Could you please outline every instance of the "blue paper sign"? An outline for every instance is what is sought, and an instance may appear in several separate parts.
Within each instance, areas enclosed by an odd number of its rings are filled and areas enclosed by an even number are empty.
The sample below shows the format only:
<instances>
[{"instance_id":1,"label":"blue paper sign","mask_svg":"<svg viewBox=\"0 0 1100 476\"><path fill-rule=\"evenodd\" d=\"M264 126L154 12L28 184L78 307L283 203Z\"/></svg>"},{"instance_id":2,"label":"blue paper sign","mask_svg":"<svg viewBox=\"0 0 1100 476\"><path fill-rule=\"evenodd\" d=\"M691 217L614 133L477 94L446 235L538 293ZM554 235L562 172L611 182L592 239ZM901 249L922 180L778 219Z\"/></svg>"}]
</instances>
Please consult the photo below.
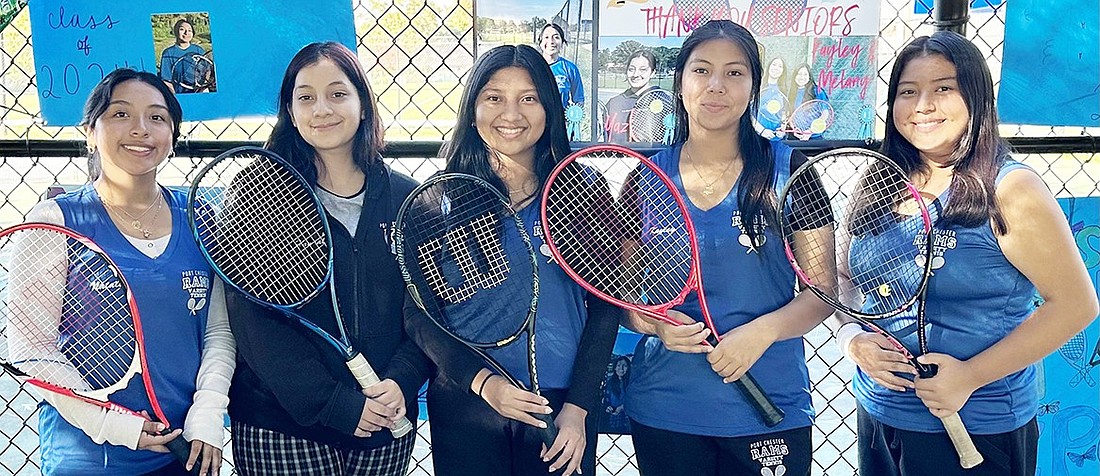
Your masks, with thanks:
<instances>
[{"instance_id":1,"label":"blue paper sign","mask_svg":"<svg viewBox=\"0 0 1100 476\"><path fill-rule=\"evenodd\" d=\"M1100 0L1082 0L1071 5L1043 0L1014 0L1007 10L1003 65L998 101L1001 123L1093 127L1100 126Z\"/></svg>"},{"instance_id":2,"label":"blue paper sign","mask_svg":"<svg viewBox=\"0 0 1100 476\"><path fill-rule=\"evenodd\" d=\"M338 41L355 50L356 44L352 6L345 0L313 0L306 9L299 0L242 0L231 2L208 0L164 0L159 2L82 0L35 0L30 2L36 79L43 118L48 125L65 126L78 124L84 102L92 89L108 72L121 66L159 74L176 92L188 121L274 114L279 84L289 60L302 46L315 41Z\"/></svg>"}]
</instances>

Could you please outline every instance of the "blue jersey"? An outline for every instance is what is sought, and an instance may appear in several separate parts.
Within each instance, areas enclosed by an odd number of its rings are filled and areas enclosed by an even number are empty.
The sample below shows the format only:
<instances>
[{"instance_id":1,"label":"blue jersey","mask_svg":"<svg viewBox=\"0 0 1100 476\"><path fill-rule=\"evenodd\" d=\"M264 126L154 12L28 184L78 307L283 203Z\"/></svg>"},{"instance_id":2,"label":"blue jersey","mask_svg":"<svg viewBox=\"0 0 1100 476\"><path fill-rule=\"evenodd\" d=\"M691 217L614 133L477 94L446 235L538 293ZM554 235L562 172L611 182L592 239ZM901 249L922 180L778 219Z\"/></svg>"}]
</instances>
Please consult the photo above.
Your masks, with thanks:
<instances>
[{"instance_id":1,"label":"blue jersey","mask_svg":"<svg viewBox=\"0 0 1100 476\"><path fill-rule=\"evenodd\" d=\"M1035 286L1005 258L989 221L972 228L935 225L933 232L933 274L928 284L926 308L926 333L929 352L945 353L963 360L971 358L999 341L1023 322L1034 310ZM1030 366L976 390L960 411L960 415L968 430L975 434L993 434L1011 431L1025 424L1035 416L1038 402L1035 366ZM853 389L860 404L876 419L892 427L921 432L944 432L943 426L912 391L898 392L880 387L858 367L853 382ZM915 311L882 321L910 349L918 350ZM949 198L947 191L931 203L929 209L935 224ZM927 237L910 229L902 239L914 244L914 253ZM1010 160L1002 168L997 181L1008 171L1025 166Z\"/></svg>"},{"instance_id":2,"label":"blue jersey","mask_svg":"<svg viewBox=\"0 0 1100 476\"><path fill-rule=\"evenodd\" d=\"M539 277L539 296L535 322L536 334L536 360L540 387L546 389L568 389L571 385L573 364L577 354L581 335L587 318L587 312L585 304L586 291L569 278L557 263L551 258L548 246L544 242L541 224L540 209L537 202L524 208L518 212L534 249ZM527 350L524 342L518 342L489 353L496 359L519 381L528 382Z\"/></svg>"},{"instance_id":3,"label":"blue jersey","mask_svg":"<svg viewBox=\"0 0 1100 476\"><path fill-rule=\"evenodd\" d=\"M58 197L56 201L63 213L66 226L86 236L103 248L120 269L129 284L137 302L145 339L145 348L149 372L157 398L169 422L177 428L182 425L193 400L207 321L212 272L190 235L185 212L185 193L162 190L172 217L172 234L165 252L156 258L149 258L131 244L113 224L95 190L90 185ZM139 474L155 470L172 462L172 455L95 443L81 430L71 425L49 404L41 403L39 418L42 466L44 474L76 474L82 476L117 474ZM135 411L145 411L154 416L139 374L131 380L128 386L112 395L111 400Z\"/></svg>"},{"instance_id":4,"label":"blue jersey","mask_svg":"<svg viewBox=\"0 0 1100 476\"><path fill-rule=\"evenodd\" d=\"M630 417L645 425L661 429L705 436L732 437L761 434L812 425L813 415L803 341L800 337L778 342L768 348L751 369L763 388L786 415L782 423L774 428L766 427L754 408L733 385L724 383L711 367L704 354L691 354L668 351L656 336L645 336L639 341L632 364L630 381L626 388L625 408ZM737 186L720 203L705 212L688 201L687 206L697 234L704 292L718 332L723 333L786 305L794 298L795 276L785 257L781 238L762 216L752 217L758 226L765 226L763 238L752 243L745 231L749 222L737 207ZM679 171L681 144L658 153L653 160L672 180L681 194L686 197ZM778 189L790 175L791 148L776 140L770 144L775 157L775 185ZM676 309L699 321L703 320L697 296L693 293ZM642 236L659 234L661 230L649 230Z\"/></svg>"},{"instance_id":5,"label":"blue jersey","mask_svg":"<svg viewBox=\"0 0 1100 476\"><path fill-rule=\"evenodd\" d=\"M569 60L560 57L554 62L549 65L554 77L560 93L561 92L563 108L567 107L572 104L579 104L584 102L584 93L581 75L577 66Z\"/></svg>"}]
</instances>

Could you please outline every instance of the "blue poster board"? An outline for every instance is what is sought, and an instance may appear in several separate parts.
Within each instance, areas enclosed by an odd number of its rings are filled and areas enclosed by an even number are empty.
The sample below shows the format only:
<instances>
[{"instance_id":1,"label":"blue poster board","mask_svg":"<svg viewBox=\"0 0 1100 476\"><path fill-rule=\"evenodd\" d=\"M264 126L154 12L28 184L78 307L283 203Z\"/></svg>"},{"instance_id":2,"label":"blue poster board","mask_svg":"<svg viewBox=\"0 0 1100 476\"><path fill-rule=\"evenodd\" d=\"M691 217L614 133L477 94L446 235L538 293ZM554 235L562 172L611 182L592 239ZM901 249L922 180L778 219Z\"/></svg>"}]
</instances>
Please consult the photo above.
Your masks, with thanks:
<instances>
[{"instance_id":1,"label":"blue poster board","mask_svg":"<svg viewBox=\"0 0 1100 476\"><path fill-rule=\"evenodd\" d=\"M30 4L36 79L43 118L48 125L61 126L74 125L80 120L82 107L91 90L103 76L118 67L128 67L155 73L160 69L172 69L161 77L202 75L204 79L193 83L209 83L213 77L217 88L199 88L195 94L178 94L186 120L193 121L274 114L279 84L288 62L302 46L315 41L338 41L355 50L356 38L351 4L344 0L313 0L304 9L302 2L289 0L240 0L231 2L208 0L162 0L157 2L84 0L32 0ZM182 17L193 22L194 47L167 68L162 68L162 51L175 41L173 26Z\"/></svg>"},{"instance_id":2,"label":"blue poster board","mask_svg":"<svg viewBox=\"0 0 1100 476\"><path fill-rule=\"evenodd\" d=\"M1040 0L1013 0L1007 8L1003 65L998 102L1001 123L1093 127L1100 126L1100 0L1085 0L1069 3Z\"/></svg>"},{"instance_id":3,"label":"blue poster board","mask_svg":"<svg viewBox=\"0 0 1100 476\"><path fill-rule=\"evenodd\" d=\"M1040 435L1038 454L1038 476L1100 475L1100 465L1097 460L1097 445L1100 440L1100 346L1100 320L1094 320L1085 330L1075 336L1039 364L1040 388L1038 419ZM1069 221L1075 239L1094 285L1100 294L1100 197L1058 199Z\"/></svg>"}]
</instances>

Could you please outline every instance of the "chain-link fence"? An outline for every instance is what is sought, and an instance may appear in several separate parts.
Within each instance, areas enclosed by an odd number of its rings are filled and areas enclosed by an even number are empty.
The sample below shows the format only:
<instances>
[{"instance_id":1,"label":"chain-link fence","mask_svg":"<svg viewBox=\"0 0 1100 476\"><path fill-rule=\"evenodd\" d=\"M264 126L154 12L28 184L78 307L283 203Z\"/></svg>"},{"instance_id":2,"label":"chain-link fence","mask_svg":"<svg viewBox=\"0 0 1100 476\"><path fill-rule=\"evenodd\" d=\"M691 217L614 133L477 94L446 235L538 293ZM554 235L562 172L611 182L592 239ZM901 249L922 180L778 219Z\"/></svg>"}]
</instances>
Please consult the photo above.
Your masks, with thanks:
<instances>
[{"instance_id":1,"label":"chain-link fence","mask_svg":"<svg viewBox=\"0 0 1100 476\"><path fill-rule=\"evenodd\" d=\"M359 54L377 96L389 146L387 155L392 166L421 180L440 168L443 162L433 157L453 126L463 82L474 61L473 0L357 0L353 2ZM86 161L81 157L84 135L78 127L48 127L41 122L28 12L24 9L0 35L0 214L0 228L19 222L34 204L56 188L86 183ZM842 475L855 473L855 404L847 385L854 366L841 358L826 328L820 326L805 338L817 418L814 433L814 474ZM1001 133L1011 138L1021 160L1035 168L1058 197L1100 196L1100 146L1095 142L1096 129L1004 125ZM166 185L184 185L205 160L232 146L265 140L272 128L272 117L185 123L178 155L165 164L157 177ZM0 474L34 474L38 472L37 399L7 374L0 374ZM913 0L883 0L878 53L878 136L882 134L887 79L895 52L914 36L933 32L930 16L914 14ZM996 81L1000 76L1006 7L1001 1L998 6L972 10L967 34L984 51ZM638 472L629 435L600 435L598 474L630 475ZM410 474L432 475L428 427L422 423ZM228 444L225 458L233 459ZM230 463L223 473L233 472Z\"/></svg>"}]
</instances>

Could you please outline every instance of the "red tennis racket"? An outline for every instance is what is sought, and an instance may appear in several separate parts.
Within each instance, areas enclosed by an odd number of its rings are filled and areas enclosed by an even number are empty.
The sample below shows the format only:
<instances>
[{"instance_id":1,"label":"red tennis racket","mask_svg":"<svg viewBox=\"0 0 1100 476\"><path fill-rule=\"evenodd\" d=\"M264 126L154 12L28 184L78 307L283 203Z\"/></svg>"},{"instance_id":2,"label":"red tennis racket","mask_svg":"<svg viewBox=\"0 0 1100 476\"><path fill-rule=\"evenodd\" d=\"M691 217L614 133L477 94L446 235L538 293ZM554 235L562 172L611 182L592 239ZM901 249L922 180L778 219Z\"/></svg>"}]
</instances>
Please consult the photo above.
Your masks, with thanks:
<instances>
[{"instance_id":1,"label":"red tennis racket","mask_svg":"<svg viewBox=\"0 0 1100 476\"><path fill-rule=\"evenodd\" d=\"M148 418L111 400L112 393L127 387L132 378L140 373L154 418L167 427L171 425L161 409L150 379L145 355L143 331L136 301L121 271L102 249L89 239L65 227L42 223L27 223L0 230L0 275L6 276L0 296L0 316L6 319L6 346L0 346L0 366L20 380L41 390L77 399L116 412ZM186 465L192 446L179 436L166 445L180 461Z\"/></svg>"},{"instance_id":2,"label":"red tennis racket","mask_svg":"<svg viewBox=\"0 0 1100 476\"><path fill-rule=\"evenodd\" d=\"M924 295L935 261L932 254L932 221L923 199L904 171L887 157L867 149L843 148L823 153L808 161L794 172L778 198L785 208L777 217L790 263L803 284L829 305L885 337L905 356L923 378L934 377L937 368L917 362L916 356L927 353ZM961 467L972 468L983 461L957 412L941 419L959 455ZM834 240L829 242L798 240L799 230L814 228L830 222L834 225ZM837 256L837 261L798 261L793 250L800 247L808 249L807 256ZM835 294L833 284L816 281L814 276L837 276L840 295ZM920 352L911 350L914 336Z\"/></svg>"},{"instance_id":3,"label":"red tennis racket","mask_svg":"<svg viewBox=\"0 0 1100 476\"><path fill-rule=\"evenodd\" d=\"M683 303L691 291L697 294L705 323L711 332L706 341L715 347L720 339L708 308L701 276L696 234L684 200L666 174L647 158L629 149L613 145L597 145L572 153L553 170L544 188L541 213L546 242L553 256L569 276L588 291L617 306L675 325L682 324L668 315L669 310ZM767 426L776 426L785 414L773 403L751 375L747 373L734 384L757 410Z\"/></svg>"}]
</instances>

